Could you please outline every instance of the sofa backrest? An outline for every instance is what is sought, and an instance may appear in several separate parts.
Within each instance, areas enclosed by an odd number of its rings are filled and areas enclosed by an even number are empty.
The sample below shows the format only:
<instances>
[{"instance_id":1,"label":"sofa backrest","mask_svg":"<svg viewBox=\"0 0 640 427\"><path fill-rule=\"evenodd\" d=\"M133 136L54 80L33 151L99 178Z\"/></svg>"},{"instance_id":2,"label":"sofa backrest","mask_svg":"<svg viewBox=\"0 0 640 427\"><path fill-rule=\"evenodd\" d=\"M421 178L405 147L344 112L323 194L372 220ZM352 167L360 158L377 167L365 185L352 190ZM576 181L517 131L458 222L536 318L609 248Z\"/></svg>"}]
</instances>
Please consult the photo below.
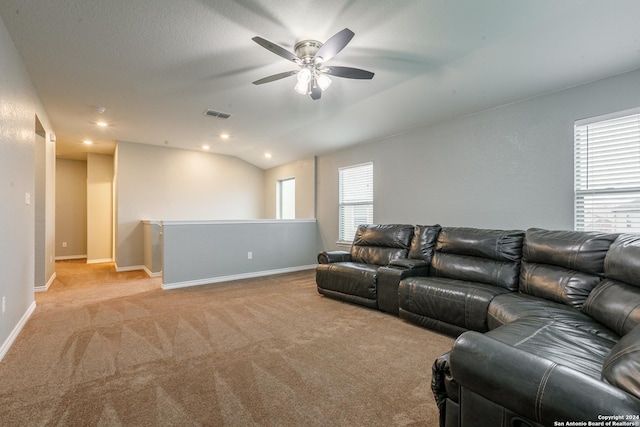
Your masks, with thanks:
<instances>
[{"instance_id":1,"label":"sofa backrest","mask_svg":"<svg viewBox=\"0 0 640 427\"><path fill-rule=\"evenodd\" d=\"M413 236L408 254L408 258L415 259L420 259L431 263L431 261L435 248L437 242L437 238L442 227L438 224L434 225L415 225Z\"/></svg>"},{"instance_id":2,"label":"sofa backrest","mask_svg":"<svg viewBox=\"0 0 640 427\"><path fill-rule=\"evenodd\" d=\"M388 265L392 259L407 258L409 249L413 235L414 229L414 225L398 224L364 224L359 225L350 252L352 261L361 263L377 265Z\"/></svg>"},{"instance_id":3,"label":"sofa backrest","mask_svg":"<svg viewBox=\"0 0 640 427\"><path fill-rule=\"evenodd\" d=\"M582 311L607 326L621 336L625 335L640 324L640 235L622 234L613 243L606 255L604 262L604 271L605 279L595 287L585 302Z\"/></svg>"},{"instance_id":4,"label":"sofa backrest","mask_svg":"<svg viewBox=\"0 0 640 427\"><path fill-rule=\"evenodd\" d=\"M595 232L565 231L546 230L537 228L533 228L526 231L523 250L523 259L520 277L520 292L548 300L568 305L580 310L591 292L602 279L604 272L604 260L608 250L617 235Z\"/></svg>"},{"instance_id":5,"label":"sofa backrest","mask_svg":"<svg viewBox=\"0 0 640 427\"><path fill-rule=\"evenodd\" d=\"M440 231L431 265L431 276L443 277L484 283L504 288L513 291L517 290L524 232L520 230L500 230L454 227L443 227Z\"/></svg>"}]
</instances>

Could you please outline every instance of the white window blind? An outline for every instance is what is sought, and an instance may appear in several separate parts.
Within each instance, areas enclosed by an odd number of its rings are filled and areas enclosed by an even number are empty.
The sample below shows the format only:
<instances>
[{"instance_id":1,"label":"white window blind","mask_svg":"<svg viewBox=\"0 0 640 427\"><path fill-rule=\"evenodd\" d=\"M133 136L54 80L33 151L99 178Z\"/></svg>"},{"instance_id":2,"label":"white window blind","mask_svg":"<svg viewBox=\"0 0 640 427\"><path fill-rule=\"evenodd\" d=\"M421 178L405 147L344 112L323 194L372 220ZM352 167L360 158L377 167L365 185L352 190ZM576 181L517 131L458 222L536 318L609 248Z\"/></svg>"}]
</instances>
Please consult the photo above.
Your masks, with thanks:
<instances>
[{"instance_id":1,"label":"white window blind","mask_svg":"<svg viewBox=\"0 0 640 427\"><path fill-rule=\"evenodd\" d=\"M359 224L369 224L373 222L373 163L367 163L343 168L339 169L339 241L344 242L352 242Z\"/></svg>"},{"instance_id":2,"label":"white window blind","mask_svg":"<svg viewBox=\"0 0 640 427\"><path fill-rule=\"evenodd\" d=\"M640 114L626 114L622 117L611 118L583 123L577 122L575 128L575 208L575 230L594 231L640 233Z\"/></svg>"}]
</instances>

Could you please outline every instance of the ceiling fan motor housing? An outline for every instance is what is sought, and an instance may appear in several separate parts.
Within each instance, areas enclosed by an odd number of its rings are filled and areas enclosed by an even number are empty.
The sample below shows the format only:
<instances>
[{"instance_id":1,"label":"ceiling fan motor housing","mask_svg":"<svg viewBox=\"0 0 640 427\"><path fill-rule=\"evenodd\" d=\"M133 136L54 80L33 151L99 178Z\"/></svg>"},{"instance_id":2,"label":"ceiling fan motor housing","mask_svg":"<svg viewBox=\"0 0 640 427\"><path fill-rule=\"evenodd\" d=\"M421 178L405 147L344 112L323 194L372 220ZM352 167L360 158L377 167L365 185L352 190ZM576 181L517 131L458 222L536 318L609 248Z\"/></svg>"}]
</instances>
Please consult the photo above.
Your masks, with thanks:
<instances>
[{"instance_id":1,"label":"ceiling fan motor housing","mask_svg":"<svg viewBox=\"0 0 640 427\"><path fill-rule=\"evenodd\" d=\"M296 56L306 65L314 63L314 59L317 52L323 45L321 42L313 40L304 40L295 44L294 49Z\"/></svg>"}]
</instances>

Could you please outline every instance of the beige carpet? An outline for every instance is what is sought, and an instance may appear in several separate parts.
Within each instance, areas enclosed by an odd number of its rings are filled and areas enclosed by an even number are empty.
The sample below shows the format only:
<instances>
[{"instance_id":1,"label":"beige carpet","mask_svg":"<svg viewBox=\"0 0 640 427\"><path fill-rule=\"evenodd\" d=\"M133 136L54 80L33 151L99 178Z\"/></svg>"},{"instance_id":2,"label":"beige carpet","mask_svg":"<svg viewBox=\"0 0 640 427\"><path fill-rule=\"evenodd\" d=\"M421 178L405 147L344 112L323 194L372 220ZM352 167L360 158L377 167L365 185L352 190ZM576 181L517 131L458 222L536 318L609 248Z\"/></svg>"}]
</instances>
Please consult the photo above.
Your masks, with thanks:
<instances>
[{"instance_id":1,"label":"beige carpet","mask_svg":"<svg viewBox=\"0 0 640 427\"><path fill-rule=\"evenodd\" d=\"M115 273L112 264L88 265L76 262L58 262L57 278L48 293L36 294L37 309L0 365L0 425L5 426L95 426L224 426L262 425L267 426L437 426L437 410L430 386L432 360L449 349L453 339L425 330L388 314L322 297L316 291L313 271L303 272L162 292L159 279L151 279L139 272Z\"/></svg>"}]
</instances>

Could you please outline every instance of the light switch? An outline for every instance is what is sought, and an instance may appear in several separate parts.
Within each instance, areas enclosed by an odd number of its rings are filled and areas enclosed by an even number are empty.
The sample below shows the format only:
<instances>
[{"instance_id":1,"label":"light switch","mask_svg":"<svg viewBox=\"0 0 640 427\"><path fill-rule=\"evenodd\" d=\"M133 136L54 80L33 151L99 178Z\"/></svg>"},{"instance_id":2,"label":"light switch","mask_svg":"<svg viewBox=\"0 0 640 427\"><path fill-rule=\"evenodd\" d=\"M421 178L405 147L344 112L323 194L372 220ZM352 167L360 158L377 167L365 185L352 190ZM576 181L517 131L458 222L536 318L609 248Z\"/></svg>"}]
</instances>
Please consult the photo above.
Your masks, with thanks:
<instances>
[{"instance_id":1,"label":"light switch","mask_svg":"<svg viewBox=\"0 0 640 427\"><path fill-rule=\"evenodd\" d=\"M29 192L26 192L25 195L25 203L26 205L30 205L31 203L31 197Z\"/></svg>"}]
</instances>

